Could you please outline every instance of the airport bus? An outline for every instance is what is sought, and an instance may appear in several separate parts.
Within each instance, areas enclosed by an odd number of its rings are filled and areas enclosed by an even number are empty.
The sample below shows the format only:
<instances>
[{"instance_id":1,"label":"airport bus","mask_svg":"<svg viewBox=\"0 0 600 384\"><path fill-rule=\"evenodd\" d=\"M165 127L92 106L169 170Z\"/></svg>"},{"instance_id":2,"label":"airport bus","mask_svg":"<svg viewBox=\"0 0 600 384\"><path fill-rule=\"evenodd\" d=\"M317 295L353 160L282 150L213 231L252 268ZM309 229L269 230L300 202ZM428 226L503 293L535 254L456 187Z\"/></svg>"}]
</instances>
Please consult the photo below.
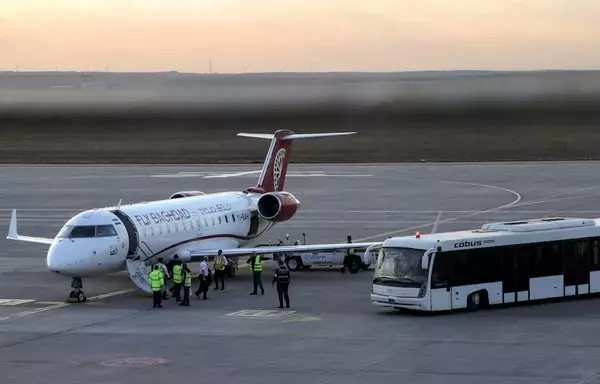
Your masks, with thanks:
<instances>
[{"instance_id":1,"label":"airport bus","mask_svg":"<svg viewBox=\"0 0 600 384\"><path fill-rule=\"evenodd\" d=\"M600 292L600 260L599 255L600 219L562 218L558 217L510 222L485 224L480 229L389 238L380 245L374 269L371 297L372 304L388 307L428 311L442 311L460 309L475 310L482 307L557 298L566 298L590 295Z\"/></svg>"}]
</instances>

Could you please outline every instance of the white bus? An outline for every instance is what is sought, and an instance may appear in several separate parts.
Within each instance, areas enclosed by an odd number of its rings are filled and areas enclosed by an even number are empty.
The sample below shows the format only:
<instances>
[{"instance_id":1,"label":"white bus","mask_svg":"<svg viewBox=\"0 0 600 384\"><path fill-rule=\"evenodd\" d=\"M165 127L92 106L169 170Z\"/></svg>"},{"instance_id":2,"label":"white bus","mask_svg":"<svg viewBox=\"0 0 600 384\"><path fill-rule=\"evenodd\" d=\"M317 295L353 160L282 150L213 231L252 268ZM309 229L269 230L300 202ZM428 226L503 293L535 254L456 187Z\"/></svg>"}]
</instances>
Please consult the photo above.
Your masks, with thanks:
<instances>
[{"instance_id":1,"label":"white bus","mask_svg":"<svg viewBox=\"0 0 600 384\"><path fill-rule=\"evenodd\" d=\"M472 310L481 307L546 299L590 295L600 292L600 261L599 257L600 219L549 218L512 222L484 224L481 229L390 238L381 244L375 265L371 296L372 303L380 306L427 311L440 311L466 308Z\"/></svg>"}]
</instances>

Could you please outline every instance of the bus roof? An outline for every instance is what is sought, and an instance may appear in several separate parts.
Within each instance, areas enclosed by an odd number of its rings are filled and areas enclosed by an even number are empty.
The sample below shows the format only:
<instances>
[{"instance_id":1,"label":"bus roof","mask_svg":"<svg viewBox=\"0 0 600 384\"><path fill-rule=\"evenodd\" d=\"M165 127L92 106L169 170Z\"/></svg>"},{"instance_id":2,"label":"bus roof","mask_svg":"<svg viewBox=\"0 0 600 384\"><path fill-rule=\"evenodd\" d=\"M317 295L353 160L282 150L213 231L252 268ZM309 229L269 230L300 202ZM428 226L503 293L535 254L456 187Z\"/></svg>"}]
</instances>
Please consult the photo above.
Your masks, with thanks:
<instances>
[{"instance_id":1,"label":"bus roof","mask_svg":"<svg viewBox=\"0 0 600 384\"><path fill-rule=\"evenodd\" d=\"M569 218L554 217L550 218L533 219L507 222L488 223L477 229L429 234L418 234L410 236L394 237L384 240L383 247L403 247L426 250L435 247L441 247L441 251L446 251L475 248L512 245L591 237L600 237L600 219Z\"/></svg>"}]
</instances>

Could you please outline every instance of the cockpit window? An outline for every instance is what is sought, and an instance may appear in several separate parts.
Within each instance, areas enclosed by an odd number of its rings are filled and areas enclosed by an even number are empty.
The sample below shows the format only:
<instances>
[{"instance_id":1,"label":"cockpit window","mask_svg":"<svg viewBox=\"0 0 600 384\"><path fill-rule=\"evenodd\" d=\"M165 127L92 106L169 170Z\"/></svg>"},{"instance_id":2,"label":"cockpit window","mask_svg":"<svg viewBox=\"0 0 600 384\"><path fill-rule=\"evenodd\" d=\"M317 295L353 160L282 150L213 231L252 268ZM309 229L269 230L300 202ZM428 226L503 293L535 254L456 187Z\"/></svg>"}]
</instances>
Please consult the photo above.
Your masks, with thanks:
<instances>
[{"instance_id":1,"label":"cockpit window","mask_svg":"<svg viewBox=\"0 0 600 384\"><path fill-rule=\"evenodd\" d=\"M75 226L71 232L69 236L71 238L91 238L95 237L95 226Z\"/></svg>"},{"instance_id":2,"label":"cockpit window","mask_svg":"<svg viewBox=\"0 0 600 384\"><path fill-rule=\"evenodd\" d=\"M96 227L96 237L106 237L117 236L117 234L115 228L111 225L100 225Z\"/></svg>"},{"instance_id":3,"label":"cockpit window","mask_svg":"<svg viewBox=\"0 0 600 384\"><path fill-rule=\"evenodd\" d=\"M62 228L58 235L59 238L85 238L104 237L108 237L117 236L117 233L113 225L83 226L77 226L67 225Z\"/></svg>"}]
</instances>

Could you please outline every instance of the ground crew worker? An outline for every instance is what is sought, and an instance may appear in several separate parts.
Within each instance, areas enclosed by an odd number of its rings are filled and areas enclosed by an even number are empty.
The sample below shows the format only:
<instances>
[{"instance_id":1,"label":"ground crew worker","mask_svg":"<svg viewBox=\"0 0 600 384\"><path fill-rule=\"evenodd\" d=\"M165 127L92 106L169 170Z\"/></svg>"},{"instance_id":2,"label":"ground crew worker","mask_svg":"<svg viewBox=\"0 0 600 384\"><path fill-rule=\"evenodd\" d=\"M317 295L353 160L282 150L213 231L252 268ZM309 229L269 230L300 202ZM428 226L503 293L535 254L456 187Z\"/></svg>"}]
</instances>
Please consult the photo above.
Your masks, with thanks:
<instances>
[{"instance_id":1,"label":"ground crew worker","mask_svg":"<svg viewBox=\"0 0 600 384\"><path fill-rule=\"evenodd\" d=\"M199 285L198 290L194 293L198 299L201 292L203 295L203 300L207 300L207 292L211 282L211 272L207 264L208 257L205 256L200 264L199 281Z\"/></svg>"},{"instance_id":2,"label":"ground crew worker","mask_svg":"<svg viewBox=\"0 0 600 384\"><path fill-rule=\"evenodd\" d=\"M173 267L173 297L175 297L177 302L181 302L181 286L183 281L182 274L182 269L181 262L178 257L178 255L174 255L175 264Z\"/></svg>"},{"instance_id":3,"label":"ground crew worker","mask_svg":"<svg viewBox=\"0 0 600 384\"><path fill-rule=\"evenodd\" d=\"M222 255L222 250L219 250L214 262L215 278L215 286L214 290L219 290L219 279L221 282L221 290L224 290L225 268L228 264L226 257Z\"/></svg>"},{"instance_id":4,"label":"ground crew worker","mask_svg":"<svg viewBox=\"0 0 600 384\"><path fill-rule=\"evenodd\" d=\"M164 261L162 257L160 257L157 264L159 268L163 273L163 278L165 282L162 288L161 287L162 295L162 300L169 300L167 293L166 280L170 278L170 276L167 267L164 263L163 261Z\"/></svg>"},{"instance_id":5,"label":"ground crew worker","mask_svg":"<svg viewBox=\"0 0 600 384\"><path fill-rule=\"evenodd\" d=\"M264 258L260 255L257 255L256 252L252 252L248 262L250 265L253 272L253 282L254 288L250 295L257 295L258 286L261 290L261 295L264 295L264 289L262 283L262 272L263 268L262 263L263 260L269 260Z\"/></svg>"},{"instance_id":6,"label":"ground crew worker","mask_svg":"<svg viewBox=\"0 0 600 384\"><path fill-rule=\"evenodd\" d=\"M278 260L279 265L275 272L272 283L273 286L277 281L277 288L279 303L279 308L283 308L283 300L285 297L286 308L290 308L290 301L288 291L289 286L291 279L290 273L283 260Z\"/></svg>"},{"instance_id":7,"label":"ground crew worker","mask_svg":"<svg viewBox=\"0 0 600 384\"><path fill-rule=\"evenodd\" d=\"M153 308L162 308L161 299L162 297L161 292L164 285L164 278L162 270L159 267L159 265L154 265L154 269L150 272L149 277L149 281L151 289L153 293Z\"/></svg>"},{"instance_id":8,"label":"ground crew worker","mask_svg":"<svg viewBox=\"0 0 600 384\"><path fill-rule=\"evenodd\" d=\"M355 250L351 248L346 250L346 254L343 261L343 265L340 271L343 274L346 270L350 270L352 272L350 273L355 273L358 269L358 264L355 268L352 263L355 263ZM351 235L347 235L347 243L352 243Z\"/></svg>"},{"instance_id":9,"label":"ground crew worker","mask_svg":"<svg viewBox=\"0 0 600 384\"><path fill-rule=\"evenodd\" d=\"M182 270L183 288L184 296L182 302L179 304L182 306L190 306L189 301L190 292L191 288L191 284L192 276L191 271L188 267L187 264L183 263L182 266Z\"/></svg>"}]
</instances>

